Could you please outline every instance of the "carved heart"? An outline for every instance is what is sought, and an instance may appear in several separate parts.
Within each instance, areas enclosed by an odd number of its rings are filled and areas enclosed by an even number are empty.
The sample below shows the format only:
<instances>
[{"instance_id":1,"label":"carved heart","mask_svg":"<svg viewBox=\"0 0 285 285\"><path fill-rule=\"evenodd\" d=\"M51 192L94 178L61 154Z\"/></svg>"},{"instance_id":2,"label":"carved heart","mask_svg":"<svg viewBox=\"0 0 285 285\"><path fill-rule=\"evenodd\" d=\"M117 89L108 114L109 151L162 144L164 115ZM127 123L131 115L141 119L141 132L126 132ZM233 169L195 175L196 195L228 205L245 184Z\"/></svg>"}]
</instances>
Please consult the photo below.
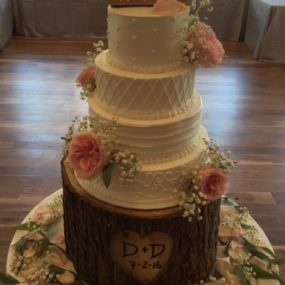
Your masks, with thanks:
<instances>
[{"instance_id":1,"label":"carved heart","mask_svg":"<svg viewBox=\"0 0 285 285\"><path fill-rule=\"evenodd\" d=\"M163 271L167 266L172 253L173 243L172 238L167 234L160 232L154 232L145 236L141 236L139 233L131 231L123 231L113 235L111 242L111 255L114 261L127 273L142 283L150 283L156 279Z\"/></svg>"}]
</instances>

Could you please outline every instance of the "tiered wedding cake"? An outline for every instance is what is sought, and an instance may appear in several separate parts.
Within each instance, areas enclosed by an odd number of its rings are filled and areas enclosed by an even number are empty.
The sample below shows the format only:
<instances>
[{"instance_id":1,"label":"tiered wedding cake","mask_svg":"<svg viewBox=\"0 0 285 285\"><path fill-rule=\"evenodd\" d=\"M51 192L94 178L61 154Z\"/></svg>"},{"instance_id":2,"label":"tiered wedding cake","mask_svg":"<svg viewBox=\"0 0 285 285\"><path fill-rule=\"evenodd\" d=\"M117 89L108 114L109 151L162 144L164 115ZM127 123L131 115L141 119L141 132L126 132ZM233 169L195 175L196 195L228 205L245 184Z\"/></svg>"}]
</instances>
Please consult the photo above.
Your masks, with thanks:
<instances>
[{"instance_id":1,"label":"tiered wedding cake","mask_svg":"<svg viewBox=\"0 0 285 285\"><path fill-rule=\"evenodd\" d=\"M113 8L109 7L108 11L109 27L108 32L109 50L102 52L96 59L96 94L89 99L90 115L103 120L112 121L115 117L117 121L116 137L117 141L117 148L134 153L140 160L140 169L133 183L124 184L114 175L107 191L101 177L96 177L92 180L78 179L83 188L99 199L111 204L124 207L138 209L159 209L177 205L177 199L174 195L174 190L187 176L183 175L196 163L200 161L202 151L206 148L202 138L207 138L206 132L201 126L201 117L202 101L198 92L193 89L194 83L194 69L183 65L179 48L183 24L185 25L189 12L188 8L173 17L159 17L152 12L152 8L146 7Z\"/></svg>"},{"instance_id":2,"label":"tiered wedding cake","mask_svg":"<svg viewBox=\"0 0 285 285\"><path fill-rule=\"evenodd\" d=\"M158 0L154 7L108 7L108 35L109 49L102 51L102 43L96 44L94 52L88 55L92 58L96 57L95 62L91 61L78 78L78 84L83 87L83 96L88 97L89 115L77 128L73 125L66 137L66 158L63 164L65 231L67 251L80 275L93 284L103 285L120 284L192 284L208 277L213 269L215 260L220 197L227 189L228 183L226 171L233 166L225 153L220 153L216 147L209 147L207 131L201 126L202 99L200 95L194 88L195 65L213 66L222 59L223 50L210 27L199 21L197 16L189 16L189 7L175 0ZM208 1L204 1L200 8L209 5Z\"/></svg>"}]
</instances>

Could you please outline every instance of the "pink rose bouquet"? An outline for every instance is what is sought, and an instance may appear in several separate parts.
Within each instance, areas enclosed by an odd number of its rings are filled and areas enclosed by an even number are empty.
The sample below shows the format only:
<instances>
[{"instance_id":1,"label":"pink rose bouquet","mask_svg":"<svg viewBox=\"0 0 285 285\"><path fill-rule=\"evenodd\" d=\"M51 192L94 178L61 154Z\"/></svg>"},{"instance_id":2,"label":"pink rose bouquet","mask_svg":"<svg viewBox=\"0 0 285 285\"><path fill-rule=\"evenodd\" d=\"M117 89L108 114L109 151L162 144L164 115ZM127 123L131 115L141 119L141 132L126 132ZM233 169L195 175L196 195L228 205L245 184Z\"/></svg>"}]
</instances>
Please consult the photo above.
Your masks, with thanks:
<instances>
[{"instance_id":1,"label":"pink rose bouquet","mask_svg":"<svg viewBox=\"0 0 285 285\"><path fill-rule=\"evenodd\" d=\"M164 16L173 16L179 13L188 9L187 5L179 1L175 0L157 0L153 8L153 12L156 14Z\"/></svg>"},{"instance_id":2,"label":"pink rose bouquet","mask_svg":"<svg viewBox=\"0 0 285 285\"><path fill-rule=\"evenodd\" d=\"M96 68L95 65L92 65L82 70L78 77L77 76L76 83L80 86L86 86L88 84L92 83L95 77Z\"/></svg>"},{"instance_id":3,"label":"pink rose bouquet","mask_svg":"<svg viewBox=\"0 0 285 285\"><path fill-rule=\"evenodd\" d=\"M90 178L96 176L102 169L104 165L106 160L103 147L100 141L97 136L93 133L87 132L81 132L74 135L69 146L68 157L71 166L76 172L80 176L84 178Z\"/></svg>"},{"instance_id":4,"label":"pink rose bouquet","mask_svg":"<svg viewBox=\"0 0 285 285\"><path fill-rule=\"evenodd\" d=\"M201 178L200 179L198 185L199 191L205 194L206 195L208 200L215 200L220 198L221 196L226 194L229 190L229 174L224 171L219 170L208 164L209 165L206 165L201 168L199 173Z\"/></svg>"},{"instance_id":5,"label":"pink rose bouquet","mask_svg":"<svg viewBox=\"0 0 285 285\"><path fill-rule=\"evenodd\" d=\"M224 54L224 50L222 45L220 41L216 37L215 33L210 26L202 22L198 21L199 22L193 24L190 29L188 33L186 41L190 44L191 47L189 53L195 53L195 58L200 65L204 67L212 67L219 64L222 60Z\"/></svg>"}]
</instances>

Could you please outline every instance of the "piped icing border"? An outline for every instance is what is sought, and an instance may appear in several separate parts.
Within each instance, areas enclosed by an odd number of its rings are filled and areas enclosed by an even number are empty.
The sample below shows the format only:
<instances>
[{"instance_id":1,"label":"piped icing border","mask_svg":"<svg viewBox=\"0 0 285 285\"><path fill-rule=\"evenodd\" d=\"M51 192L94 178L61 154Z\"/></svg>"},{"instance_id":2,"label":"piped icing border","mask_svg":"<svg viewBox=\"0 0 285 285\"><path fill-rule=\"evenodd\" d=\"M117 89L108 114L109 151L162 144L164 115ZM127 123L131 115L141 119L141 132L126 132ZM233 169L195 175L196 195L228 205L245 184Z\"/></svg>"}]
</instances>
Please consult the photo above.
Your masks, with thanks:
<instances>
[{"instance_id":1,"label":"piped icing border","mask_svg":"<svg viewBox=\"0 0 285 285\"><path fill-rule=\"evenodd\" d=\"M169 72L174 70L184 65L181 61L179 61L171 64L167 64L159 66L137 66L133 64L126 64L121 62L112 57L109 51L106 54L106 60L109 65L116 68L137 73L141 73L145 74L154 73L154 74L158 73Z\"/></svg>"}]
</instances>

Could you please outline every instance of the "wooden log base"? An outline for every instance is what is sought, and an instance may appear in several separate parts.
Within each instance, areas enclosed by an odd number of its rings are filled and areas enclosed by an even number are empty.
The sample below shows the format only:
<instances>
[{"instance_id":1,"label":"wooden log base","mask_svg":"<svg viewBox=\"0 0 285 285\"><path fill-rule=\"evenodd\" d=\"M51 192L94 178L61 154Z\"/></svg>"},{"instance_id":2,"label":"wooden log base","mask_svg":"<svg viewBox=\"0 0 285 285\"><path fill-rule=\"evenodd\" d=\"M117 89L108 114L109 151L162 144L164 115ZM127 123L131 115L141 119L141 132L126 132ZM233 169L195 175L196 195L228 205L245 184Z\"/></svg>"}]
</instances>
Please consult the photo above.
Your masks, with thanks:
<instances>
[{"instance_id":1,"label":"wooden log base","mask_svg":"<svg viewBox=\"0 0 285 285\"><path fill-rule=\"evenodd\" d=\"M101 202L89 194L79 185L72 170L66 161L62 161L64 222L64 228L67 252L71 259L79 275L91 285L137 285L142 284L165 285L182 285L198 283L202 279L206 279L211 274L215 264L216 254L216 246L218 234L220 200L212 202L205 206L202 211L203 221L195 219L191 222L181 217L181 210L177 207L159 210L148 211L124 209Z\"/></svg>"}]
</instances>

